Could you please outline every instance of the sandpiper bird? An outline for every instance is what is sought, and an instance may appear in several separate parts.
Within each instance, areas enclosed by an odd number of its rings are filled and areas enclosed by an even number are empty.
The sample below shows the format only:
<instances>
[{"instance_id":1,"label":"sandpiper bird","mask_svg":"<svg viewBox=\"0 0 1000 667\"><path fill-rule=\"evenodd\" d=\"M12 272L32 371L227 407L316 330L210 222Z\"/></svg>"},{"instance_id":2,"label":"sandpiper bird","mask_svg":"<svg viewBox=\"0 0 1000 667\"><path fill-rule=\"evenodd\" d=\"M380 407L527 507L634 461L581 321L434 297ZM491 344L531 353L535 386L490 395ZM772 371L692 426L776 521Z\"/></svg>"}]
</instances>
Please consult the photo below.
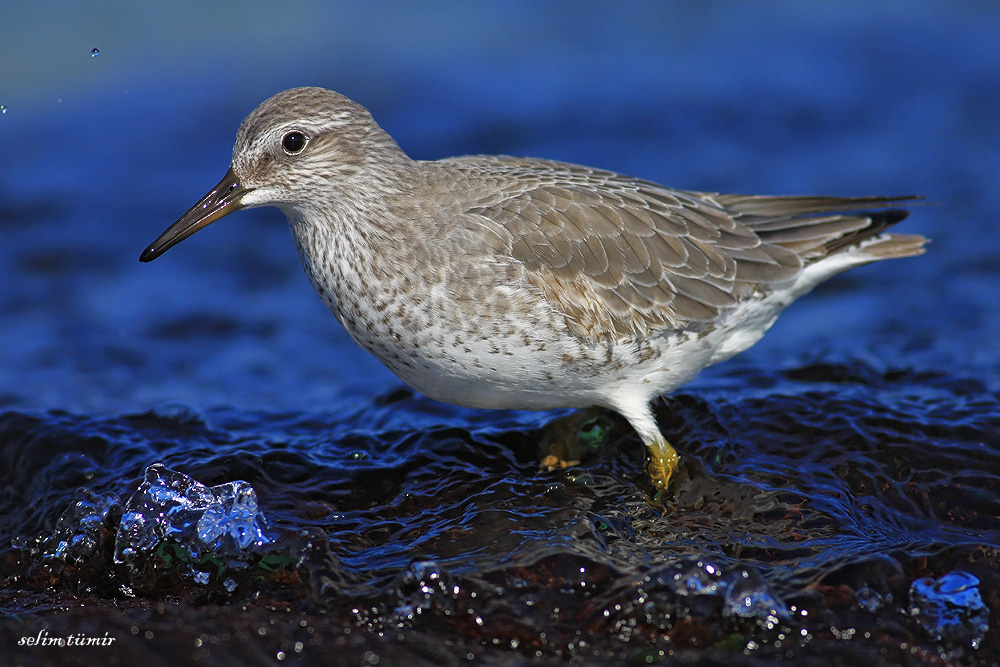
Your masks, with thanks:
<instances>
[{"instance_id":1,"label":"sandpiper bird","mask_svg":"<svg viewBox=\"0 0 1000 667\"><path fill-rule=\"evenodd\" d=\"M651 452L648 470L657 488L666 489L679 457L658 428L649 402L689 380L705 367L733 356L757 342L784 308L822 281L844 270L878 260L922 254L925 237L884 232L908 213L892 206L911 204L917 197L752 196L681 191L608 171L543 159L476 155L421 162L410 159L362 106L333 91L306 86L284 91L261 104L239 126L230 168L219 184L143 251L140 260L146 263L212 222L244 207L275 206L286 214L303 266L315 289L352 338L415 389L439 401L480 408L539 409L604 407L625 417Z\"/></svg>"}]
</instances>

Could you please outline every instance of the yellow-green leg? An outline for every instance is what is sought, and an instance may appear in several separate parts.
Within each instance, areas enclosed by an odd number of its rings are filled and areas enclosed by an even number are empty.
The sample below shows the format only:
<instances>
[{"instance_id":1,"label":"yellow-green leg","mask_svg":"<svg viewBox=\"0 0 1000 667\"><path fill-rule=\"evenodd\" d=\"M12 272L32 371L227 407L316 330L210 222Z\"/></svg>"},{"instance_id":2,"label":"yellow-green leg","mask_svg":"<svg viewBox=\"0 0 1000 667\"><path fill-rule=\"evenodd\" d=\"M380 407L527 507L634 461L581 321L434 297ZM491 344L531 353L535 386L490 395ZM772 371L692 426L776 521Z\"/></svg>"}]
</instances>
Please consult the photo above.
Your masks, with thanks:
<instances>
[{"instance_id":1,"label":"yellow-green leg","mask_svg":"<svg viewBox=\"0 0 1000 667\"><path fill-rule=\"evenodd\" d=\"M607 414L606 409L596 407L574 412L550 423L544 430L539 449L542 470L552 470L575 466L606 443L614 424ZM635 413L627 414L619 409L642 439L649 452L646 468L656 492L669 491L670 483L679 469L679 454L661 433L648 406L644 404Z\"/></svg>"},{"instance_id":2,"label":"yellow-green leg","mask_svg":"<svg viewBox=\"0 0 1000 667\"><path fill-rule=\"evenodd\" d=\"M647 464L647 471L656 490L661 493L669 490L670 483L679 469L679 455L662 434L657 424L647 396L623 393L615 397L614 409L626 418L648 449L650 458Z\"/></svg>"},{"instance_id":3,"label":"yellow-green leg","mask_svg":"<svg viewBox=\"0 0 1000 667\"><path fill-rule=\"evenodd\" d=\"M654 441L646 443L650 457L646 467L655 488L659 491L667 491L672 478L679 469L679 456L675 448L657 431L657 437Z\"/></svg>"}]
</instances>

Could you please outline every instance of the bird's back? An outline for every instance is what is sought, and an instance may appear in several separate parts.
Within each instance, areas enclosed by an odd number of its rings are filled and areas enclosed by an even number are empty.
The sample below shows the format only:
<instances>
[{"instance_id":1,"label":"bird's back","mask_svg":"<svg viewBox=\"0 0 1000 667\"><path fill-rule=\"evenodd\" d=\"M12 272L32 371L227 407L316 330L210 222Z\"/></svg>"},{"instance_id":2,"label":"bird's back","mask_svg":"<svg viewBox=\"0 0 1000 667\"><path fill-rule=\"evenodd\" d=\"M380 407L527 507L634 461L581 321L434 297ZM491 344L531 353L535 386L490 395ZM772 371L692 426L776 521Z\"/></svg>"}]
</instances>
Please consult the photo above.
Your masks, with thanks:
<instances>
[{"instance_id":1,"label":"bird's back","mask_svg":"<svg viewBox=\"0 0 1000 667\"><path fill-rule=\"evenodd\" d=\"M791 290L797 296L838 271L880 259L921 254L926 238L883 233L888 227L905 218L907 211L892 207L913 203L916 197L792 197L729 195L676 190L611 172L553 161L501 156L467 156L440 161L450 178L476 187L464 187L464 225L488 230L495 251L504 250L523 270L525 276L565 318L571 332L590 343L639 341L677 330L699 330L712 325L728 312L778 291Z\"/></svg>"}]
</instances>

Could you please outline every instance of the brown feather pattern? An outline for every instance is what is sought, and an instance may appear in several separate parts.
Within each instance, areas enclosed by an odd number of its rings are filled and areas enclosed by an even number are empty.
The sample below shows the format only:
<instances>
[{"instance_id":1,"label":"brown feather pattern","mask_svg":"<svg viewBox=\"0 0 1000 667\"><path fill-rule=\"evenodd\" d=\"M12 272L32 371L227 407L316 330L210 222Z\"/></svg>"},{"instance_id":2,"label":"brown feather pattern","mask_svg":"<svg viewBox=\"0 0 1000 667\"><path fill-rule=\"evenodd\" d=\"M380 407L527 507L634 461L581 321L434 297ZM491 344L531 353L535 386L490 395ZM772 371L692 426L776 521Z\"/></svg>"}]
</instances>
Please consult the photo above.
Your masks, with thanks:
<instances>
[{"instance_id":1,"label":"brown feather pattern","mask_svg":"<svg viewBox=\"0 0 1000 667\"><path fill-rule=\"evenodd\" d=\"M667 330L703 327L743 299L763 294L796 278L804 266L877 234L873 221L880 209L914 202L915 197L861 197L855 198L724 195L676 190L610 172L553 161L497 156L469 156L441 161L475 181L493 180L498 188L465 212L480 224L502 227L501 237L509 235L508 253L523 268L527 280L563 313L572 331L585 340L614 342L647 338ZM911 243L899 256L917 252ZM905 212L895 212L895 223Z\"/></svg>"}]
</instances>

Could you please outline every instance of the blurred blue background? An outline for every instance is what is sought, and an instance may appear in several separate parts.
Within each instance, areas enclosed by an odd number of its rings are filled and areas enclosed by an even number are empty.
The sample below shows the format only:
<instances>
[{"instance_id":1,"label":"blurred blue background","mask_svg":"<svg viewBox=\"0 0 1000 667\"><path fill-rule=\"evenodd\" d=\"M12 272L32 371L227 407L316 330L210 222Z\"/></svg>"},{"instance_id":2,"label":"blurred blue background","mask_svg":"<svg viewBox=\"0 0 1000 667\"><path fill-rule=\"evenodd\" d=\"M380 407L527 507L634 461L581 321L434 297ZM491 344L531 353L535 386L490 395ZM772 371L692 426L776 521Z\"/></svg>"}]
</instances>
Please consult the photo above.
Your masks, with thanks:
<instances>
[{"instance_id":1,"label":"blurred blue background","mask_svg":"<svg viewBox=\"0 0 1000 667\"><path fill-rule=\"evenodd\" d=\"M1000 5L994 2L835 2L584 3L570 2L442 3L196 3L58 2L6 3L0 33L0 156L0 408L118 414L176 400L191 405L304 410L368 401L399 383L375 361L354 347L307 285L280 212L270 209L240 213L202 232L149 266L137 263L139 252L225 173L236 127L259 102L282 89L306 84L333 88L364 104L412 157L427 159L476 152L531 155L589 164L683 188L732 192L925 195L933 205L917 208L902 229L934 239L926 257L870 266L840 277L791 309L758 347L696 381L693 391L751 368L851 357L882 368L911 368L999 386L1000 241L994 221L1000 206Z\"/></svg>"}]
</instances>

